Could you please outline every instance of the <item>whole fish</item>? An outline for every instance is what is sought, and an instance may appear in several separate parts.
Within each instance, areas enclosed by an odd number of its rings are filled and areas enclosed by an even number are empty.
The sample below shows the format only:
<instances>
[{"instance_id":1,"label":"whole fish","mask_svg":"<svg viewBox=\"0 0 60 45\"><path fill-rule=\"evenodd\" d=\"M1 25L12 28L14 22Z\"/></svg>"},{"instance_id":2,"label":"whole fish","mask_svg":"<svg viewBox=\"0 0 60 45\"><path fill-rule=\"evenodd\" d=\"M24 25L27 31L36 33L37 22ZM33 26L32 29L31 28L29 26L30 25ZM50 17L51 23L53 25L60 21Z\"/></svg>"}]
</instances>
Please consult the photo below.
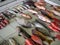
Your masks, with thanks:
<instances>
[{"instance_id":1,"label":"whole fish","mask_svg":"<svg viewBox=\"0 0 60 45\"><path fill-rule=\"evenodd\" d=\"M38 36L44 41L46 41L50 44L53 40L48 39L47 36L46 36L39 31L35 29L36 30L32 30L32 34L34 34Z\"/></svg>"},{"instance_id":2,"label":"whole fish","mask_svg":"<svg viewBox=\"0 0 60 45\"><path fill-rule=\"evenodd\" d=\"M50 20L54 18L55 17L53 13L50 11L46 9L47 10L43 10L41 9L40 11L42 15L47 16Z\"/></svg>"},{"instance_id":3,"label":"whole fish","mask_svg":"<svg viewBox=\"0 0 60 45\"><path fill-rule=\"evenodd\" d=\"M51 10L55 15L60 16L60 12L53 10Z\"/></svg>"},{"instance_id":4,"label":"whole fish","mask_svg":"<svg viewBox=\"0 0 60 45\"><path fill-rule=\"evenodd\" d=\"M24 18L29 20L33 18L31 16L27 14L21 13L21 16L24 17Z\"/></svg>"},{"instance_id":5,"label":"whole fish","mask_svg":"<svg viewBox=\"0 0 60 45\"><path fill-rule=\"evenodd\" d=\"M42 10L46 10L46 8L38 3L35 3L35 5L39 10L44 9Z\"/></svg>"},{"instance_id":6,"label":"whole fish","mask_svg":"<svg viewBox=\"0 0 60 45\"><path fill-rule=\"evenodd\" d=\"M19 31L20 35L24 37L25 41L25 45L43 45L42 42L42 40L38 37L34 35L31 35L31 36L21 27L19 27L20 30ZM35 40L35 38L36 38L36 39Z\"/></svg>"},{"instance_id":7,"label":"whole fish","mask_svg":"<svg viewBox=\"0 0 60 45\"><path fill-rule=\"evenodd\" d=\"M59 12L60 12L60 6L53 6L53 9Z\"/></svg>"}]
</instances>

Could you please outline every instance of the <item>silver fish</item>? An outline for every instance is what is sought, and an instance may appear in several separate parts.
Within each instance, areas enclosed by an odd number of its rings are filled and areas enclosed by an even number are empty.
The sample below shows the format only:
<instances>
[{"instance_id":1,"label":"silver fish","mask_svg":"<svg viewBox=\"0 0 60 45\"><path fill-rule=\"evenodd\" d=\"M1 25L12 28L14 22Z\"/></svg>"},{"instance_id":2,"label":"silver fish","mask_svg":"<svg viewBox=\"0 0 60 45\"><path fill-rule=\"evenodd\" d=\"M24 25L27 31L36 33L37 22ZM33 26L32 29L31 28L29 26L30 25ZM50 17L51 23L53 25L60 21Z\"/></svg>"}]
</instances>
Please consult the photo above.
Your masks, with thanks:
<instances>
[{"instance_id":1,"label":"silver fish","mask_svg":"<svg viewBox=\"0 0 60 45\"><path fill-rule=\"evenodd\" d=\"M38 12L34 10L30 9L27 10L32 13L38 14Z\"/></svg>"},{"instance_id":2,"label":"silver fish","mask_svg":"<svg viewBox=\"0 0 60 45\"><path fill-rule=\"evenodd\" d=\"M28 9L26 6L22 6L25 10Z\"/></svg>"},{"instance_id":3,"label":"silver fish","mask_svg":"<svg viewBox=\"0 0 60 45\"><path fill-rule=\"evenodd\" d=\"M14 8L10 10L14 11L16 13L20 12Z\"/></svg>"},{"instance_id":4,"label":"silver fish","mask_svg":"<svg viewBox=\"0 0 60 45\"><path fill-rule=\"evenodd\" d=\"M23 11L24 10L22 6L18 6L17 8L21 9Z\"/></svg>"},{"instance_id":5,"label":"silver fish","mask_svg":"<svg viewBox=\"0 0 60 45\"><path fill-rule=\"evenodd\" d=\"M41 15L37 15L39 19L46 22L51 23L51 22L48 17Z\"/></svg>"},{"instance_id":6,"label":"silver fish","mask_svg":"<svg viewBox=\"0 0 60 45\"><path fill-rule=\"evenodd\" d=\"M7 11L9 12L16 15L16 13L14 11L8 10Z\"/></svg>"},{"instance_id":7,"label":"silver fish","mask_svg":"<svg viewBox=\"0 0 60 45\"><path fill-rule=\"evenodd\" d=\"M39 28L41 27L36 27L36 29L43 33L43 34L47 36L51 36L49 31L47 29Z\"/></svg>"},{"instance_id":8,"label":"silver fish","mask_svg":"<svg viewBox=\"0 0 60 45\"><path fill-rule=\"evenodd\" d=\"M27 7L30 8L30 6L26 4Z\"/></svg>"}]
</instances>

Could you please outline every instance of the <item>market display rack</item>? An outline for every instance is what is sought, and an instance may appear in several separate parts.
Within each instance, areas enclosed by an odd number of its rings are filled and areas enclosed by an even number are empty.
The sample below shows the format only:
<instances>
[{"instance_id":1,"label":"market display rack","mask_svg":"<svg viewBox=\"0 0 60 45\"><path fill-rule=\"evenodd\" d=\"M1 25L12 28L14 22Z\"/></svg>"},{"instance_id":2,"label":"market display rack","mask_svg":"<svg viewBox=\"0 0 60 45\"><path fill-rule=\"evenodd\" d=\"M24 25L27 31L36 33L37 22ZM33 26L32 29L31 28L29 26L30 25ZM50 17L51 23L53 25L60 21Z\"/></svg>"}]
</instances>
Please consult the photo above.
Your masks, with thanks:
<instances>
[{"instance_id":1,"label":"market display rack","mask_svg":"<svg viewBox=\"0 0 60 45\"><path fill-rule=\"evenodd\" d=\"M20 26L20 24L14 19L19 18L21 19L19 21L22 23L23 22L22 17L18 17L20 16L20 13L17 13L16 15L17 16L8 21L11 22L4 28L0 30L0 41L2 42L9 39L10 38L14 37L15 39L16 37L17 42L18 42L22 45L24 45L24 38L18 36L18 33L16 29L17 26ZM24 0L15 0L15 1L6 5L0 7L0 12L5 12L3 11L8 10L20 5L22 5L24 1L25 1L27 0L22 1ZM33 18L30 20L24 20L32 23L33 21L33 24L35 20L38 19L37 16L36 16L30 12L26 11L28 10L23 10L24 13L28 14ZM32 28L31 30L30 28L26 29L24 28L26 32L27 32L31 35ZM49 9L48 10L52 8L48 7L51 5L49 4L45 7ZM43 22L43 23L47 23L45 22L42 21L41 23L41 21L40 19L41 24ZM40 27L44 29L46 28L42 27ZM34 8L33 5L32 8ZM41 13L39 12L38 12L39 14ZM34 26L33 29L35 28ZM7 17L6 19L8 19ZM21 40L22 38L22 42ZM42 24L42 25L43 25L44 24ZM49 30L49 29L48 28L48 30Z\"/></svg>"}]
</instances>

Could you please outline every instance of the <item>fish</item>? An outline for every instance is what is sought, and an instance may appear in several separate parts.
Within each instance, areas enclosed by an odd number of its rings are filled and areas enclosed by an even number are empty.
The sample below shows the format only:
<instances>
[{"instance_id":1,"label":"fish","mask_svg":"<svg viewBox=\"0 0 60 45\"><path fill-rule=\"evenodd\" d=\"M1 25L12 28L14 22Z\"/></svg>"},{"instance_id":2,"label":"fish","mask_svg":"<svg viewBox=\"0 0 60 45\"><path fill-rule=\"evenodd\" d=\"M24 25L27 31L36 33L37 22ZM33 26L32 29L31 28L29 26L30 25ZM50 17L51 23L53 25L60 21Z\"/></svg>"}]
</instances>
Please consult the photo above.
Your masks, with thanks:
<instances>
[{"instance_id":1,"label":"fish","mask_svg":"<svg viewBox=\"0 0 60 45\"><path fill-rule=\"evenodd\" d=\"M41 19L36 19L35 21L42 25L45 29L49 30L50 33L51 29L49 28L48 27L49 23L46 23L40 20Z\"/></svg>"},{"instance_id":2,"label":"fish","mask_svg":"<svg viewBox=\"0 0 60 45\"><path fill-rule=\"evenodd\" d=\"M9 9L15 12L16 13L20 12L16 9L14 7L13 9Z\"/></svg>"},{"instance_id":3,"label":"fish","mask_svg":"<svg viewBox=\"0 0 60 45\"><path fill-rule=\"evenodd\" d=\"M38 14L38 12L34 10L30 9L27 10L32 13Z\"/></svg>"},{"instance_id":4,"label":"fish","mask_svg":"<svg viewBox=\"0 0 60 45\"><path fill-rule=\"evenodd\" d=\"M13 11L9 10L6 10L12 14L16 14L15 15L17 14Z\"/></svg>"},{"instance_id":5,"label":"fish","mask_svg":"<svg viewBox=\"0 0 60 45\"><path fill-rule=\"evenodd\" d=\"M55 15L60 16L60 12L53 10L51 10Z\"/></svg>"},{"instance_id":6,"label":"fish","mask_svg":"<svg viewBox=\"0 0 60 45\"><path fill-rule=\"evenodd\" d=\"M53 13L48 10L40 10L41 14L48 17L51 21L54 17Z\"/></svg>"},{"instance_id":7,"label":"fish","mask_svg":"<svg viewBox=\"0 0 60 45\"><path fill-rule=\"evenodd\" d=\"M47 17L41 14L42 15L37 15L40 20L45 21L43 22L51 23L51 20Z\"/></svg>"},{"instance_id":8,"label":"fish","mask_svg":"<svg viewBox=\"0 0 60 45\"><path fill-rule=\"evenodd\" d=\"M34 35L30 35L21 27L19 27L20 30L19 31L20 35L24 37L25 41L25 45L43 45L41 39L38 37ZM35 40L35 38L36 38L36 39ZM38 39L38 40L37 41L37 39Z\"/></svg>"},{"instance_id":9,"label":"fish","mask_svg":"<svg viewBox=\"0 0 60 45\"><path fill-rule=\"evenodd\" d=\"M23 5L26 6L29 10L30 8L30 6L26 4Z\"/></svg>"},{"instance_id":10,"label":"fish","mask_svg":"<svg viewBox=\"0 0 60 45\"><path fill-rule=\"evenodd\" d=\"M51 37L51 35L49 31L45 29L39 27L35 27L35 28L45 35Z\"/></svg>"},{"instance_id":11,"label":"fish","mask_svg":"<svg viewBox=\"0 0 60 45\"><path fill-rule=\"evenodd\" d=\"M32 40L41 45L43 45L43 43L41 39L39 39L41 38L37 36L32 34L32 37L31 35Z\"/></svg>"},{"instance_id":12,"label":"fish","mask_svg":"<svg viewBox=\"0 0 60 45\"><path fill-rule=\"evenodd\" d=\"M35 44L32 40L30 35L21 27L17 26L18 30L19 28L18 32L19 30L18 35L22 36L25 40L25 45L35 45Z\"/></svg>"},{"instance_id":13,"label":"fish","mask_svg":"<svg viewBox=\"0 0 60 45\"><path fill-rule=\"evenodd\" d=\"M36 30L32 30L32 34L39 36L43 41L46 41L50 44L53 40L48 39L47 36L46 36L39 31L35 29Z\"/></svg>"},{"instance_id":14,"label":"fish","mask_svg":"<svg viewBox=\"0 0 60 45\"><path fill-rule=\"evenodd\" d=\"M21 16L25 18L30 20L31 19L33 18L31 16L27 14L21 13Z\"/></svg>"},{"instance_id":15,"label":"fish","mask_svg":"<svg viewBox=\"0 0 60 45\"><path fill-rule=\"evenodd\" d=\"M60 12L60 7L58 6L53 6L53 9L59 12Z\"/></svg>"},{"instance_id":16,"label":"fish","mask_svg":"<svg viewBox=\"0 0 60 45\"><path fill-rule=\"evenodd\" d=\"M41 10L41 9L45 10L47 9L43 6L37 3L33 4L37 7L37 9Z\"/></svg>"}]
</instances>

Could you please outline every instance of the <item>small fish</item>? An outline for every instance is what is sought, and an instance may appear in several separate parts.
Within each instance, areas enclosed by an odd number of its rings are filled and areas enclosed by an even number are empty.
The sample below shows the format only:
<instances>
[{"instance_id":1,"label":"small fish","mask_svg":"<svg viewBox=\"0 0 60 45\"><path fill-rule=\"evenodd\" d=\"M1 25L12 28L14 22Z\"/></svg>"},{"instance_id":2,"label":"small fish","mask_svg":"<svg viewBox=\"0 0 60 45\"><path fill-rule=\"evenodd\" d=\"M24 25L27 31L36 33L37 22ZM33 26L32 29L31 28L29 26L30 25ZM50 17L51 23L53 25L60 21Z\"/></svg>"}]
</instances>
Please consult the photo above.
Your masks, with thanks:
<instances>
[{"instance_id":1,"label":"small fish","mask_svg":"<svg viewBox=\"0 0 60 45\"><path fill-rule=\"evenodd\" d=\"M37 27L35 28L44 34L44 35L52 37L51 36L51 35L49 31L45 29Z\"/></svg>"},{"instance_id":2,"label":"small fish","mask_svg":"<svg viewBox=\"0 0 60 45\"><path fill-rule=\"evenodd\" d=\"M54 17L53 13L49 12L51 11L45 10L40 10L41 14L48 17L50 20Z\"/></svg>"},{"instance_id":3,"label":"small fish","mask_svg":"<svg viewBox=\"0 0 60 45\"><path fill-rule=\"evenodd\" d=\"M21 16L27 19L31 19L33 18L29 15L27 14L23 14L22 12Z\"/></svg>"},{"instance_id":4,"label":"small fish","mask_svg":"<svg viewBox=\"0 0 60 45\"><path fill-rule=\"evenodd\" d=\"M37 36L32 34L32 37L31 35L32 40L39 44L39 45L43 45L42 40L41 41L40 37Z\"/></svg>"},{"instance_id":5,"label":"small fish","mask_svg":"<svg viewBox=\"0 0 60 45\"><path fill-rule=\"evenodd\" d=\"M18 13L22 11L18 8L14 8L18 11Z\"/></svg>"},{"instance_id":6,"label":"small fish","mask_svg":"<svg viewBox=\"0 0 60 45\"><path fill-rule=\"evenodd\" d=\"M30 9L27 10L32 13L38 14L38 12L34 10Z\"/></svg>"},{"instance_id":7,"label":"small fish","mask_svg":"<svg viewBox=\"0 0 60 45\"><path fill-rule=\"evenodd\" d=\"M40 24L36 22L34 22L31 24L35 27L39 27L41 28L44 27Z\"/></svg>"},{"instance_id":8,"label":"small fish","mask_svg":"<svg viewBox=\"0 0 60 45\"><path fill-rule=\"evenodd\" d=\"M19 10L25 11L24 10L22 7L23 6L20 6L16 7L20 9Z\"/></svg>"},{"instance_id":9,"label":"small fish","mask_svg":"<svg viewBox=\"0 0 60 45\"><path fill-rule=\"evenodd\" d=\"M19 27L20 30L19 31L20 35L24 37L25 41L25 45L38 45L36 44L41 45L42 45L42 42L40 38L34 35L31 35L31 36L21 27ZM36 38L36 39L35 40L35 38Z\"/></svg>"},{"instance_id":10,"label":"small fish","mask_svg":"<svg viewBox=\"0 0 60 45\"><path fill-rule=\"evenodd\" d=\"M25 6L21 6L26 10L29 9Z\"/></svg>"},{"instance_id":11,"label":"small fish","mask_svg":"<svg viewBox=\"0 0 60 45\"><path fill-rule=\"evenodd\" d=\"M5 28L6 24L2 21L3 22L0 22Z\"/></svg>"},{"instance_id":12,"label":"small fish","mask_svg":"<svg viewBox=\"0 0 60 45\"><path fill-rule=\"evenodd\" d=\"M14 7L13 9L9 9L15 12L16 13L20 12L16 9Z\"/></svg>"},{"instance_id":13,"label":"small fish","mask_svg":"<svg viewBox=\"0 0 60 45\"><path fill-rule=\"evenodd\" d=\"M3 29L4 27L0 22L0 29Z\"/></svg>"},{"instance_id":14,"label":"small fish","mask_svg":"<svg viewBox=\"0 0 60 45\"><path fill-rule=\"evenodd\" d=\"M48 27L49 24L47 23L46 25L45 22L44 22L39 19L36 19L38 20L34 20L39 23L46 29L50 31L52 30L49 28Z\"/></svg>"},{"instance_id":15,"label":"small fish","mask_svg":"<svg viewBox=\"0 0 60 45\"><path fill-rule=\"evenodd\" d=\"M39 19L46 22L51 23L50 19L48 17L41 15L37 15Z\"/></svg>"},{"instance_id":16,"label":"small fish","mask_svg":"<svg viewBox=\"0 0 60 45\"><path fill-rule=\"evenodd\" d=\"M60 16L60 12L53 10L51 10L55 15Z\"/></svg>"},{"instance_id":17,"label":"small fish","mask_svg":"<svg viewBox=\"0 0 60 45\"><path fill-rule=\"evenodd\" d=\"M12 15L7 11L2 12L3 15L9 19L10 19L10 15Z\"/></svg>"},{"instance_id":18,"label":"small fish","mask_svg":"<svg viewBox=\"0 0 60 45\"><path fill-rule=\"evenodd\" d=\"M21 36L23 36L26 40L26 38L30 38L31 37L22 27L18 26L17 27L19 32Z\"/></svg>"},{"instance_id":19,"label":"small fish","mask_svg":"<svg viewBox=\"0 0 60 45\"><path fill-rule=\"evenodd\" d=\"M30 8L30 6L26 4L25 5L29 10Z\"/></svg>"},{"instance_id":20,"label":"small fish","mask_svg":"<svg viewBox=\"0 0 60 45\"><path fill-rule=\"evenodd\" d=\"M47 36L46 36L39 31L35 29L36 30L32 30L32 34L39 36L43 41L46 41L50 44L53 40L48 39Z\"/></svg>"},{"instance_id":21,"label":"small fish","mask_svg":"<svg viewBox=\"0 0 60 45\"><path fill-rule=\"evenodd\" d=\"M60 7L58 6L53 6L53 9L59 12L60 12Z\"/></svg>"},{"instance_id":22,"label":"small fish","mask_svg":"<svg viewBox=\"0 0 60 45\"><path fill-rule=\"evenodd\" d=\"M44 9L42 10L46 10L46 8L37 3L35 3L35 5L39 10Z\"/></svg>"},{"instance_id":23,"label":"small fish","mask_svg":"<svg viewBox=\"0 0 60 45\"><path fill-rule=\"evenodd\" d=\"M12 17L16 17L16 13L14 11L8 10L1 13L3 14L3 15L9 19L14 18Z\"/></svg>"},{"instance_id":24,"label":"small fish","mask_svg":"<svg viewBox=\"0 0 60 45\"><path fill-rule=\"evenodd\" d=\"M9 24L9 20L6 19L2 22L5 22L5 24Z\"/></svg>"},{"instance_id":25,"label":"small fish","mask_svg":"<svg viewBox=\"0 0 60 45\"><path fill-rule=\"evenodd\" d=\"M15 15L17 14L13 11L9 10L6 10L12 14L16 14Z\"/></svg>"}]
</instances>

